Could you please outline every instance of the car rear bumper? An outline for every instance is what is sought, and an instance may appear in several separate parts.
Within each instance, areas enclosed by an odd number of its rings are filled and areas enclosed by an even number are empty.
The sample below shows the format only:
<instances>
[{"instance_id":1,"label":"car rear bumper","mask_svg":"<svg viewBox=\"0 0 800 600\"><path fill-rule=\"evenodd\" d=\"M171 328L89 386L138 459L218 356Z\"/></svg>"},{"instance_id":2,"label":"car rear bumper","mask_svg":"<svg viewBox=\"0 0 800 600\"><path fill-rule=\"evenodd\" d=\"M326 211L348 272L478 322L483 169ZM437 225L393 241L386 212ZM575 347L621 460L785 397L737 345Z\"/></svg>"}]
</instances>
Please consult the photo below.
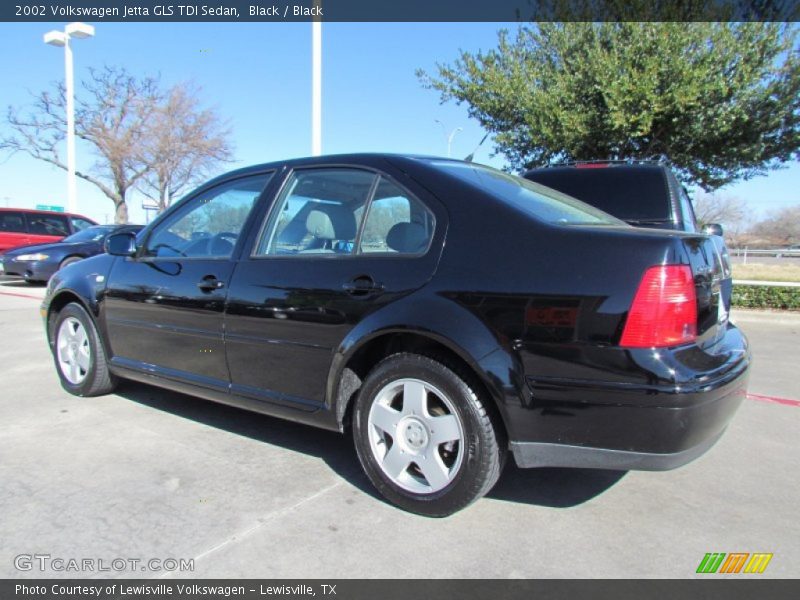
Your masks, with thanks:
<instances>
[{"instance_id":1,"label":"car rear bumper","mask_svg":"<svg viewBox=\"0 0 800 600\"><path fill-rule=\"evenodd\" d=\"M722 437L723 431L695 446L678 452L665 454L554 444L530 442L512 442L510 448L514 456L516 464L521 468L552 467L592 468L614 470L634 470L661 471L674 469L689 463L707 452Z\"/></svg>"},{"instance_id":2,"label":"car rear bumper","mask_svg":"<svg viewBox=\"0 0 800 600\"><path fill-rule=\"evenodd\" d=\"M711 355L709 350L681 350L671 355L672 363L661 351L660 362L667 364L691 364L699 368L703 359L708 363L715 358L713 371L683 370L683 380L674 375L672 382L654 380L647 384L603 381L561 380L528 377L528 382L532 395L527 415L535 421L523 430L526 435L512 437L510 446L519 467L570 467L649 470L667 470L681 466L695 459L711 448L722 435L745 397L751 359L746 340L737 327L730 327ZM632 362L644 363L634 357Z\"/></svg>"}]
</instances>

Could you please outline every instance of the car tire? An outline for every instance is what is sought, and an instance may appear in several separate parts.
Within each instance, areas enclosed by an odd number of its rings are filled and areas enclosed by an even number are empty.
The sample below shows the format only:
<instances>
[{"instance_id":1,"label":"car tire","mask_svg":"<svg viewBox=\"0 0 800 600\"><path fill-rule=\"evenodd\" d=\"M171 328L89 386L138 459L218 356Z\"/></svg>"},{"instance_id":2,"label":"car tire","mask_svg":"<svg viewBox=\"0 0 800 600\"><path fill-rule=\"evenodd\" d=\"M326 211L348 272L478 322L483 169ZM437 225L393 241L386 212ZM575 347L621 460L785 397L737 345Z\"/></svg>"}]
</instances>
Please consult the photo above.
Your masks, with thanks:
<instances>
[{"instance_id":1,"label":"car tire","mask_svg":"<svg viewBox=\"0 0 800 600\"><path fill-rule=\"evenodd\" d=\"M443 517L453 514L485 495L497 481L505 461L506 448L502 428L487 408L488 399L481 397L471 374L442 360L410 353L398 353L383 359L368 375L356 398L353 414L353 435L358 458L370 481L387 500L408 511L431 517Z\"/></svg>"},{"instance_id":2,"label":"car tire","mask_svg":"<svg viewBox=\"0 0 800 600\"><path fill-rule=\"evenodd\" d=\"M53 354L57 372L63 388L73 395L86 397L107 394L115 389L117 381L109 369L105 351L93 320L82 306L73 302L65 306L56 316L53 329Z\"/></svg>"},{"instance_id":3,"label":"car tire","mask_svg":"<svg viewBox=\"0 0 800 600\"><path fill-rule=\"evenodd\" d=\"M71 264L78 262L84 259L82 258L84 257L76 256L71 256L66 258L61 262L59 266L59 270L60 270Z\"/></svg>"}]
</instances>

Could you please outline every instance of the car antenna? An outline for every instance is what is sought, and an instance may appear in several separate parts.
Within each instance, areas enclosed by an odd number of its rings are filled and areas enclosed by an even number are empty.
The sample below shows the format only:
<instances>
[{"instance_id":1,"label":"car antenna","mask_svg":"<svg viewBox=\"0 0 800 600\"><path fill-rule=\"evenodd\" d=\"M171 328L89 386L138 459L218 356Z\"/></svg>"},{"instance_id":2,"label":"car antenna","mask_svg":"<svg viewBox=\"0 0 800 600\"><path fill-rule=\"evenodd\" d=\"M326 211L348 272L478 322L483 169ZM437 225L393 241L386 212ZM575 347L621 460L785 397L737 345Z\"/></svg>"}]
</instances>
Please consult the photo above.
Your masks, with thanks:
<instances>
[{"instance_id":1,"label":"car antenna","mask_svg":"<svg viewBox=\"0 0 800 600\"><path fill-rule=\"evenodd\" d=\"M473 162L474 158L474 156L477 151L487 138L489 136L489 132L487 132L476 147L475 148L464 160L465 162L469 163Z\"/></svg>"}]
</instances>

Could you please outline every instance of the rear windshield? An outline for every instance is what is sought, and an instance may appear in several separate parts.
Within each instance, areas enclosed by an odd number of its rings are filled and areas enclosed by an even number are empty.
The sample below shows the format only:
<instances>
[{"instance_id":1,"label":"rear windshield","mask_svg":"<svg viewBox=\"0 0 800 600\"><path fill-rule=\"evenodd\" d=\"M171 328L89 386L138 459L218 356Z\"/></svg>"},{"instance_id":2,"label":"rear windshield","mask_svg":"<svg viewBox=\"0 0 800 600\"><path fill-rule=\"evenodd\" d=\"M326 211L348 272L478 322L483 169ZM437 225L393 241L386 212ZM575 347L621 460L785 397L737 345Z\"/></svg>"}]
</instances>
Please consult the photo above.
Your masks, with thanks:
<instances>
[{"instance_id":1,"label":"rear windshield","mask_svg":"<svg viewBox=\"0 0 800 600\"><path fill-rule=\"evenodd\" d=\"M495 169L481 165L451 161L443 161L433 160L432 164L472 185L476 186L541 220L554 224L573 225L591 224L612 225L624 225L623 222L579 200L519 177L511 175Z\"/></svg>"},{"instance_id":2,"label":"rear windshield","mask_svg":"<svg viewBox=\"0 0 800 600\"><path fill-rule=\"evenodd\" d=\"M623 220L668 221L671 217L670 200L667 186L663 173L658 169L629 169L609 167L605 168L584 169L573 168L533 171L526 176L534 181L590 204Z\"/></svg>"}]
</instances>

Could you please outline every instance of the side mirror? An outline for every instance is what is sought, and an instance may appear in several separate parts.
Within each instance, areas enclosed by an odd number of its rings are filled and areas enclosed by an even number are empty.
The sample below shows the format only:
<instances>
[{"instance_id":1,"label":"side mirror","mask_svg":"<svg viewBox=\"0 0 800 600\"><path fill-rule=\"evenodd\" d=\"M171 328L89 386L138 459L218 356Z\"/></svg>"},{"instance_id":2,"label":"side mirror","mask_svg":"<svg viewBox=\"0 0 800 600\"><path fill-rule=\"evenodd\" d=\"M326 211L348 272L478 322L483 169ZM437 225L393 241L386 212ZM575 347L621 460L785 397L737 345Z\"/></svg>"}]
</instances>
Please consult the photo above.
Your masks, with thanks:
<instances>
[{"instance_id":1,"label":"side mirror","mask_svg":"<svg viewBox=\"0 0 800 600\"><path fill-rule=\"evenodd\" d=\"M712 235L723 236L723 229L721 225L716 223L712 223L710 224L705 224L703 227L703 232L707 234Z\"/></svg>"},{"instance_id":2,"label":"side mirror","mask_svg":"<svg viewBox=\"0 0 800 600\"><path fill-rule=\"evenodd\" d=\"M105 252L111 255L118 256L134 256L136 253L136 237L134 233L130 232L122 232L109 235L105 241Z\"/></svg>"}]
</instances>

